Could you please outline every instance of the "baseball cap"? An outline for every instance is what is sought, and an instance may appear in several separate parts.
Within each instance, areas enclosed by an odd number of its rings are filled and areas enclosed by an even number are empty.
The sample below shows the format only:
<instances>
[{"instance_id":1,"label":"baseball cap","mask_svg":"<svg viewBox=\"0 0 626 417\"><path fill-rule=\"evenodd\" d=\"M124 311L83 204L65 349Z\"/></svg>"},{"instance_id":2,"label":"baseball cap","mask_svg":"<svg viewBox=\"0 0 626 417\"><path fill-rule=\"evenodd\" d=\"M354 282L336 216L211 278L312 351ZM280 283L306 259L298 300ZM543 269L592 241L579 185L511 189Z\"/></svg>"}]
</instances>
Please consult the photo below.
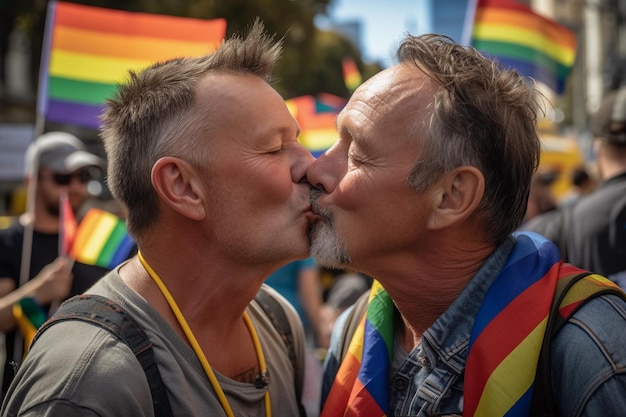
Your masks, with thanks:
<instances>
[{"instance_id":1,"label":"baseball cap","mask_svg":"<svg viewBox=\"0 0 626 417\"><path fill-rule=\"evenodd\" d=\"M105 161L101 158L87 151L85 145L75 136L66 132L49 132L40 136L28 147L25 157L25 175L31 175L35 166L48 168L56 173L63 174L69 174L81 168L92 166L104 169L105 165Z\"/></svg>"},{"instance_id":2,"label":"baseball cap","mask_svg":"<svg viewBox=\"0 0 626 417\"><path fill-rule=\"evenodd\" d=\"M595 115L592 122L592 132L595 137L611 143L626 145L626 86L621 88L605 97L601 103L599 109Z\"/></svg>"}]
</instances>

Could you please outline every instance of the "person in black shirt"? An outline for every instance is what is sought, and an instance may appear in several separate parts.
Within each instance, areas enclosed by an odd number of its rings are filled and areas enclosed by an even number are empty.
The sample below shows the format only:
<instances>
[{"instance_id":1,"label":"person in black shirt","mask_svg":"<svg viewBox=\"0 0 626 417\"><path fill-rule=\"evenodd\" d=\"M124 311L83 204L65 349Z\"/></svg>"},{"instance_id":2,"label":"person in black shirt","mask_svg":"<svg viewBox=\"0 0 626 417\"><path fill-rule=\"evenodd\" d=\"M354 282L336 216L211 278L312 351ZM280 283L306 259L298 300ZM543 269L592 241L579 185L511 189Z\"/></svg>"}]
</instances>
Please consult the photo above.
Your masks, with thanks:
<instances>
[{"instance_id":1,"label":"person in black shirt","mask_svg":"<svg viewBox=\"0 0 626 417\"><path fill-rule=\"evenodd\" d=\"M45 310L73 295L82 293L108 271L100 267L76 263L63 256L59 256L59 204L61 192L66 194L75 213L89 197L87 185L97 170L104 169L104 160L87 151L83 143L75 136L65 132L50 132L42 135L29 146L25 160L25 178L29 187L34 187L29 205L30 209L7 228L0 231L0 331L5 332L6 357L2 388L3 396L14 375L13 361L18 365L23 355L23 340L16 328L13 306L24 298L31 298ZM27 264L27 270L23 270L22 259Z\"/></svg>"},{"instance_id":2,"label":"person in black shirt","mask_svg":"<svg viewBox=\"0 0 626 417\"><path fill-rule=\"evenodd\" d=\"M607 276L626 289L626 282L619 277L626 275L626 86L606 96L592 122L592 131L594 138L594 149L602 183L590 194L581 198L574 205L566 205L562 209L536 217L524 225L522 229L538 232L559 245L564 260L585 269Z\"/></svg>"}]
</instances>

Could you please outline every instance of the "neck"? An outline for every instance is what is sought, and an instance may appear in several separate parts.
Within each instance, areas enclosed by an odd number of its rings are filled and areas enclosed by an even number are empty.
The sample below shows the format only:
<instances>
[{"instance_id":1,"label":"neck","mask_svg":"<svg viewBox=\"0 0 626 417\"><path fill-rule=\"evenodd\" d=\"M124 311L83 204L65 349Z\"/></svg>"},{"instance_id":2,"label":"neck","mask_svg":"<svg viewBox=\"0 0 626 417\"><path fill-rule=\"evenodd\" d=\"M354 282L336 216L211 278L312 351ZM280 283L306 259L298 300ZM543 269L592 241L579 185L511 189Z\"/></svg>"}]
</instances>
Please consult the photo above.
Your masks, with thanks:
<instances>
[{"instance_id":1,"label":"neck","mask_svg":"<svg viewBox=\"0 0 626 417\"><path fill-rule=\"evenodd\" d=\"M216 370L227 377L242 382L253 383L259 372L256 349L252 341L251 333L244 320L244 312L252 297L243 301L218 282L237 281L232 279L212 280L205 276L203 281L194 280L189 272L180 271L175 275L161 263L146 261L146 269L136 257L121 269L120 274L127 284L145 298L165 319L184 341L195 350L198 348ZM194 269L203 270L198 265L194 265ZM170 254L168 259L178 259ZM205 291L210 286L214 291ZM204 271L216 271L208 268ZM156 277L150 275L149 269ZM230 294L227 298L223 294Z\"/></svg>"},{"instance_id":2,"label":"neck","mask_svg":"<svg viewBox=\"0 0 626 417\"><path fill-rule=\"evenodd\" d=\"M411 339L414 344L418 343L422 335L450 306L474 276L485 260L494 250L493 245L479 243L462 248L457 242L463 242L467 246L467 240L457 239L456 241L443 244L428 245L424 251L433 253L414 254L387 264L399 266L395 269L387 267L379 271L372 276L380 281L390 295L402 316L407 334L407 339Z\"/></svg>"}]
</instances>

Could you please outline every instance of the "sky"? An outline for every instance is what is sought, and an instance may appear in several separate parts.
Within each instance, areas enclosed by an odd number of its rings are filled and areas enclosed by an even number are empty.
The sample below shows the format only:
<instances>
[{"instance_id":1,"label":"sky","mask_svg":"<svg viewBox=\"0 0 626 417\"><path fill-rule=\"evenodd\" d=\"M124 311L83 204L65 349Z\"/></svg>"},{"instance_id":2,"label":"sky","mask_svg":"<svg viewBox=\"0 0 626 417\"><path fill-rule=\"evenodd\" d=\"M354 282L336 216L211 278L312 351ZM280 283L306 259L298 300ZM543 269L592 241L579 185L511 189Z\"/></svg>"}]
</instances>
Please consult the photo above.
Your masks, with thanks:
<instances>
[{"instance_id":1,"label":"sky","mask_svg":"<svg viewBox=\"0 0 626 417\"><path fill-rule=\"evenodd\" d=\"M417 0L336 0L329 10L332 21L339 22L360 19L362 23L362 37L360 46L365 61L381 61L389 66L392 62L393 51L406 32L414 34L429 32L429 19L425 18L429 15L429 1Z\"/></svg>"}]
</instances>

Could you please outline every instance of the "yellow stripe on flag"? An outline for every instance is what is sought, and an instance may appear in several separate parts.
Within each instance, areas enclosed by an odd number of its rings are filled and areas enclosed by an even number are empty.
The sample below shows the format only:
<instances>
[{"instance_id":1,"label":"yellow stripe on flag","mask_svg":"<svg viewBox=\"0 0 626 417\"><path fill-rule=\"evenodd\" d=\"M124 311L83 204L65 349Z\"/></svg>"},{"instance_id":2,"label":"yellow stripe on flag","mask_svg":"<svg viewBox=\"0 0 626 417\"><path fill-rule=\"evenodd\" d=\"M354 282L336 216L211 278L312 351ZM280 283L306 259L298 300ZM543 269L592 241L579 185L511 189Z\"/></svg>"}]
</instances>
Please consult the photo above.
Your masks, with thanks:
<instances>
[{"instance_id":1,"label":"yellow stripe on flag","mask_svg":"<svg viewBox=\"0 0 626 417\"><path fill-rule=\"evenodd\" d=\"M151 65L154 61L137 59L119 59L103 56L76 53L61 51L52 51L50 59L50 67L49 71L50 75L65 78L109 84L123 83L127 79L129 70L141 70Z\"/></svg>"},{"instance_id":2,"label":"yellow stripe on flag","mask_svg":"<svg viewBox=\"0 0 626 417\"><path fill-rule=\"evenodd\" d=\"M539 324L500 364L492 373L485 386L490 388L508 386L513 396L508 396L501 390L484 390L474 415L476 417L482 417L503 416L517 402L533 383L536 372L536 367L529 364L536 364L540 353L543 338L547 324L547 316Z\"/></svg>"},{"instance_id":3,"label":"yellow stripe on flag","mask_svg":"<svg viewBox=\"0 0 626 417\"><path fill-rule=\"evenodd\" d=\"M95 264L109 236L117 223L117 217L109 213L103 213L92 232L92 236L97 237L88 240L85 245L80 251L80 258L83 262L91 265Z\"/></svg>"}]
</instances>

